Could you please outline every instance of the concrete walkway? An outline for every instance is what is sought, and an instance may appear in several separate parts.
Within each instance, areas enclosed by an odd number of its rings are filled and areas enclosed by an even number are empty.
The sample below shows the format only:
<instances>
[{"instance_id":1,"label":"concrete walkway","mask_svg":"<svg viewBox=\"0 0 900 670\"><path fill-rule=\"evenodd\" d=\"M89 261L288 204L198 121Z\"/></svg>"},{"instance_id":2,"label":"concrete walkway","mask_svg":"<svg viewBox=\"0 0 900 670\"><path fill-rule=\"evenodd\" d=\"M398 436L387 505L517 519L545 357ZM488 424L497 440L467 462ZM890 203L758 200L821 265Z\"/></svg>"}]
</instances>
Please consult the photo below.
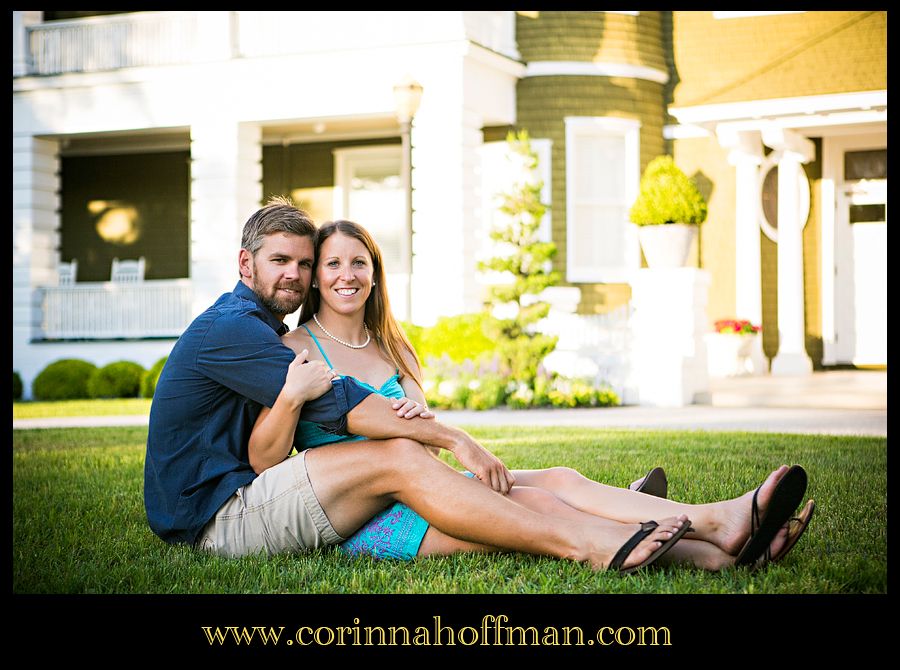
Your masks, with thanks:
<instances>
[{"instance_id":1,"label":"concrete walkway","mask_svg":"<svg viewBox=\"0 0 900 670\"><path fill-rule=\"evenodd\" d=\"M439 411L438 418L445 423L462 426L492 425L515 426L577 426L603 428L761 432L840 435L887 436L887 371L865 371L849 370L820 372L804 377L748 377L710 380L710 404L673 408L623 407L607 408L515 410L504 409L485 411ZM85 417L13 420L13 429L28 428L147 425L147 416Z\"/></svg>"}]
</instances>

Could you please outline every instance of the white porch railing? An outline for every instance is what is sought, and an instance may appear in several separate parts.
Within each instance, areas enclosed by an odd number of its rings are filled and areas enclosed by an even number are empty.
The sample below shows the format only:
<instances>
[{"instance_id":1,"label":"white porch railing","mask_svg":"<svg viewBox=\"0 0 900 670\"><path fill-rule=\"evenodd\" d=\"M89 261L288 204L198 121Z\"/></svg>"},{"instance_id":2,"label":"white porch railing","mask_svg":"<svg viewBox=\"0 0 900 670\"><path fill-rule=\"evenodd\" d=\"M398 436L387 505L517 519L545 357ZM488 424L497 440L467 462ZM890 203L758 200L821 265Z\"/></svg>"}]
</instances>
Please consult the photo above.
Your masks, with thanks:
<instances>
[{"instance_id":1,"label":"white porch railing","mask_svg":"<svg viewBox=\"0 0 900 670\"><path fill-rule=\"evenodd\" d=\"M515 59L520 58L515 43L515 13L510 11L451 12L241 11L138 11L121 14L50 22L27 27L27 75L54 75L72 72L95 72L131 67L187 64L225 60L236 57L275 56L336 49L335 35L340 35L340 43L355 49L394 46L411 41L428 43L466 38Z\"/></svg>"},{"instance_id":2,"label":"white porch railing","mask_svg":"<svg viewBox=\"0 0 900 670\"><path fill-rule=\"evenodd\" d=\"M608 384L626 401L631 398L631 390L633 333L631 320L632 312L631 304L628 303L605 314L581 315L552 310L547 318L537 324L536 329L545 334L559 337L556 348L545 360L544 364L547 368L569 377L586 378L597 384Z\"/></svg>"},{"instance_id":3,"label":"white porch railing","mask_svg":"<svg viewBox=\"0 0 900 670\"><path fill-rule=\"evenodd\" d=\"M83 283L62 287L46 287L41 289L41 320L37 339L54 340L142 338L155 337L179 337L192 320L192 292L190 279L146 281L138 284L124 284L108 282L94 283Z\"/></svg>"},{"instance_id":4,"label":"white porch railing","mask_svg":"<svg viewBox=\"0 0 900 670\"><path fill-rule=\"evenodd\" d=\"M50 22L28 27L29 74L43 75L110 70L127 67L155 66L209 61L231 57L230 12L176 12L137 12L118 15Z\"/></svg>"}]
</instances>

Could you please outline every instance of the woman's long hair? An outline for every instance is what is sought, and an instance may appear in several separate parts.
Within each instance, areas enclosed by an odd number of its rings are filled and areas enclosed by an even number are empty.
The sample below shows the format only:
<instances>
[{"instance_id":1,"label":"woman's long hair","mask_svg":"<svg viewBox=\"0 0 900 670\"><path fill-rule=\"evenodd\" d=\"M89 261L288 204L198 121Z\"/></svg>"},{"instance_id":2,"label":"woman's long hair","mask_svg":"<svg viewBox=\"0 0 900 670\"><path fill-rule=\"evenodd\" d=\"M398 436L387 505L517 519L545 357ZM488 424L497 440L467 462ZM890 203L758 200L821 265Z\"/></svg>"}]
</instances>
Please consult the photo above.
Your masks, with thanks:
<instances>
[{"instance_id":1,"label":"woman's long hair","mask_svg":"<svg viewBox=\"0 0 900 670\"><path fill-rule=\"evenodd\" d=\"M376 341L399 369L402 377L408 375L422 389L422 382L418 375L409 365L405 354L411 355L416 364L420 365L416 352L401 327L392 314L388 295L381 251L377 244L368 232L357 223L347 220L337 220L323 223L316 233L315 240L316 268L319 261L321 248L325 240L336 232L359 240L367 249L372 259L374 284L365 305L364 321ZM308 295L301 308L299 323L306 323L318 312L321 302L321 296L319 287L311 286Z\"/></svg>"}]
</instances>

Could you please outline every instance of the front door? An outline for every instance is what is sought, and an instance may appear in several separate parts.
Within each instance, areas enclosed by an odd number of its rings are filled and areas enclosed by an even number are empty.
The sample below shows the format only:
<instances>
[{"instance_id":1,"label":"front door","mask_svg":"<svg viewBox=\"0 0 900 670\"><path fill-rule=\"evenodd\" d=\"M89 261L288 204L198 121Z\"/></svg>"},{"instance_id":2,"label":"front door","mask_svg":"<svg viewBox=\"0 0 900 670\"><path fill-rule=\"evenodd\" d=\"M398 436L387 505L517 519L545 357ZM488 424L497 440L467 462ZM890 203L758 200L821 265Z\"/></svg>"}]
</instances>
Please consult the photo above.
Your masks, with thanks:
<instances>
[{"instance_id":1,"label":"front door","mask_svg":"<svg viewBox=\"0 0 900 670\"><path fill-rule=\"evenodd\" d=\"M863 366L886 366L887 356L887 149L886 134L880 134L828 138L835 177L834 284L835 300L834 315L835 337L834 348L836 363Z\"/></svg>"},{"instance_id":2,"label":"front door","mask_svg":"<svg viewBox=\"0 0 900 670\"><path fill-rule=\"evenodd\" d=\"M399 319L409 319L408 291L411 253L409 235L406 222L404 182L402 176L402 156L400 144L335 150L335 177L334 218L352 220L367 229L381 249L386 276L388 293L394 315Z\"/></svg>"}]
</instances>

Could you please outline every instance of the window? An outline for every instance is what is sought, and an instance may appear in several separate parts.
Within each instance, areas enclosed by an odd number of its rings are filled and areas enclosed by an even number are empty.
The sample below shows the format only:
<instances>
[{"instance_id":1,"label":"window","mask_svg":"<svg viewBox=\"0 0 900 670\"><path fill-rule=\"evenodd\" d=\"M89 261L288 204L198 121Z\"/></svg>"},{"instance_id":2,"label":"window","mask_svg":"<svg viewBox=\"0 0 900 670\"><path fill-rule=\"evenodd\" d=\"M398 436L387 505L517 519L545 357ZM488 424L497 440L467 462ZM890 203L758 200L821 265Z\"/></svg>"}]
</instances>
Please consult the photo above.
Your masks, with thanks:
<instances>
[{"instance_id":1,"label":"window","mask_svg":"<svg viewBox=\"0 0 900 670\"><path fill-rule=\"evenodd\" d=\"M640 122L632 120L600 117L571 117L566 119L567 280L574 283L581 282L614 283L627 281L629 272L639 267L640 257L636 232L628 220L628 212L637 194L640 176L639 140Z\"/></svg>"}]
</instances>

